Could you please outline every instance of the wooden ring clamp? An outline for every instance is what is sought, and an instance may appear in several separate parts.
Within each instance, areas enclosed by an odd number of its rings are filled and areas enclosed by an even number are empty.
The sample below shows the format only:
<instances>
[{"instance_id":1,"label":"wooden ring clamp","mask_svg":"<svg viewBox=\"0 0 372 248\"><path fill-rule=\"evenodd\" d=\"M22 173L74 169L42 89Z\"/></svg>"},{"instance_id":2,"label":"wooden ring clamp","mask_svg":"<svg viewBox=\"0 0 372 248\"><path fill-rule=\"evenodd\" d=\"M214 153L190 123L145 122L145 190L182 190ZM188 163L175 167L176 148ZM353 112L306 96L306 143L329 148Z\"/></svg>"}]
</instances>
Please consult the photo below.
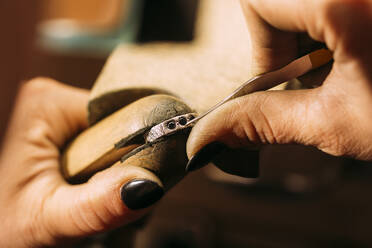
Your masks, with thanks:
<instances>
[{"instance_id":1,"label":"wooden ring clamp","mask_svg":"<svg viewBox=\"0 0 372 248\"><path fill-rule=\"evenodd\" d=\"M132 151L145 143L143 136L149 128L168 119L184 114L195 112L202 113L231 92L249 77L248 73L249 55L249 39L239 4L235 1L215 0L201 0L199 4L197 22L194 41L190 43L159 43L144 45L120 45L110 57L92 90L89 105L89 119L92 126L77 137L67 148L62 160L62 170L66 179L72 182L80 182L86 180L96 172L117 163L126 154L133 155L124 161L124 165L129 164L141 166L154 172L164 184L166 190L184 176L187 159L185 146L187 136L187 132L168 137L163 140L135 154L128 154ZM120 141L123 147L115 150L115 145ZM225 14L220 16L221 11ZM226 19L227 15L232 17Z\"/></svg>"},{"instance_id":2,"label":"wooden ring clamp","mask_svg":"<svg viewBox=\"0 0 372 248\"><path fill-rule=\"evenodd\" d=\"M166 136L155 141L146 143L146 135L151 128L165 121L178 116L189 115L192 111L189 107L178 99L168 95L152 95L140 99L126 106L105 118L88 129L78 136L67 148L63 156L62 163L62 168L63 174L68 181L75 183L85 181L95 173L113 165L122 162L121 166L132 165L141 167L150 171L158 177L162 183L166 191L185 176L185 166L187 162L186 150L185 146L188 135L190 129L185 129L172 136Z\"/></svg>"},{"instance_id":3,"label":"wooden ring clamp","mask_svg":"<svg viewBox=\"0 0 372 248\"><path fill-rule=\"evenodd\" d=\"M132 128L119 121L112 122L113 125L104 126L107 121L102 121L96 128L92 128L93 132L99 132L102 125L108 130L117 129L121 126L123 130L119 135L127 134L114 144L114 149L110 149L109 152L98 151L99 157L88 165L91 171L96 171L106 167L115 162L120 154L125 155L119 160L122 162L129 160L133 156L154 147L173 139L171 136L185 136L188 129L194 125L196 121L231 99L260 90L265 90L302 75L311 70L327 63L332 59L332 54L329 50L322 49L311 53L294 61L281 69L254 77L246 82L221 102L217 104L204 114L198 117L196 113L190 113L190 108L175 98L167 96L158 96L157 102L153 101L149 108L150 112L143 112L140 108L132 114L149 114L145 121L136 120L140 124L132 123L136 126L128 134L128 129ZM158 161L157 157L156 150L145 154L160 163L154 170L152 161L146 161L147 166L137 162L138 165L151 171L156 175L163 179L166 173L160 169L163 161ZM154 98L149 96L132 104L127 107L124 107L125 115L130 114L135 105L139 105L146 104L146 100ZM69 175L71 171L71 163L77 159L75 157L69 164L68 161L71 153L69 149L65 157L65 174ZM83 144L74 149L89 149L89 144ZM118 138L121 136L115 136L108 144ZM102 134L93 134L92 135L98 137ZM97 141L105 141L105 137ZM161 153L165 149L159 149ZM134 148L136 145L141 146ZM118 115L122 112L118 111ZM112 118L117 116L114 114ZM128 123L132 122L128 119ZM72 148L75 146L73 142ZM163 177L159 176L163 173ZM168 185L167 181L164 185Z\"/></svg>"}]
</instances>

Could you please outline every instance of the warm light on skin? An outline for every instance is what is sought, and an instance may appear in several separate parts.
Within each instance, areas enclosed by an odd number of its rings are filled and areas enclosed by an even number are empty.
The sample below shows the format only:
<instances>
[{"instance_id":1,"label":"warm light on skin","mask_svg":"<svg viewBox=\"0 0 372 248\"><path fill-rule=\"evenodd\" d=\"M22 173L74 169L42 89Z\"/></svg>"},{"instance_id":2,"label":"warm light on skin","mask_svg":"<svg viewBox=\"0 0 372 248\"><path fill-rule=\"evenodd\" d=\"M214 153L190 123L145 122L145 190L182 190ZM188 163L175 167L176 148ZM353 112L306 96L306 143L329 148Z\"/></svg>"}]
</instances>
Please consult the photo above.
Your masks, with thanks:
<instances>
[{"instance_id":1,"label":"warm light on skin","mask_svg":"<svg viewBox=\"0 0 372 248\"><path fill-rule=\"evenodd\" d=\"M215 141L221 141L232 147L238 147L254 143L284 144L295 143L314 146L327 153L338 156L349 156L364 160L372 160L372 135L370 107L372 103L371 77L372 51L370 47L372 35L362 30L372 29L372 15L364 10L372 8L372 3L365 1L321 1L322 5L312 1L241 0L252 42L252 61L255 74L264 73L285 65L290 61L324 42L334 55L334 63L331 71L323 81L323 85L315 89L292 91L261 92L235 99L206 117L194 126L188 141L187 150L190 158L204 146ZM312 62L316 65L323 60L313 58ZM307 32L312 39L296 32ZM325 60L330 56L324 56ZM362 42L359 37L363 37Z\"/></svg>"},{"instance_id":2,"label":"warm light on skin","mask_svg":"<svg viewBox=\"0 0 372 248\"><path fill-rule=\"evenodd\" d=\"M0 217L2 221L1 225L0 242L0 247L42 247L55 245L59 242L83 237L104 231L133 221L144 215L150 208L135 211L131 210L124 204L120 194L122 186L134 179L145 179L162 185L157 176L145 169L129 165L123 166L119 163L93 176L87 183L76 185L69 185L63 178L60 172L60 151L68 141L82 129L87 127L87 111L86 107L89 97L88 91L60 84L50 79L39 78L26 83L19 92L13 114L0 156L0 175L5 175L0 183L2 189L0 193Z\"/></svg>"}]
</instances>

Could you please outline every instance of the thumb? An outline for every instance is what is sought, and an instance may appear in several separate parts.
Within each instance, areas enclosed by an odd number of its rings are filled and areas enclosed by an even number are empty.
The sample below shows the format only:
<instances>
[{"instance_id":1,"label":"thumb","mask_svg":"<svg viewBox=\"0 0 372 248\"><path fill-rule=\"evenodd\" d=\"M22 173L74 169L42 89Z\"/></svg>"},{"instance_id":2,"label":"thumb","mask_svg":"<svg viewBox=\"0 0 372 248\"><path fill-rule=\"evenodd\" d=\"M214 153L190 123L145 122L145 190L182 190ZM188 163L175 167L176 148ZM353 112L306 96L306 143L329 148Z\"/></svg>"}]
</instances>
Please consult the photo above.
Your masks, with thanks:
<instances>
[{"instance_id":1,"label":"thumb","mask_svg":"<svg viewBox=\"0 0 372 248\"><path fill-rule=\"evenodd\" d=\"M221 152L226 145L230 148L250 147L263 144L281 144L296 143L315 146L319 148L323 146L324 135L327 131L327 127L330 123L327 119L325 105L323 99L326 99L322 91L322 86L316 89L292 91L275 91L259 92L235 99L225 104L199 121L192 130L187 143L187 153L190 160L188 166L188 170L199 168L212 160L216 154Z\"/></svg>"},{"instance_id":2,"label":"thumb","mask_svg":"<svg viewBox=\"0 0 372 248\"><path fill-rule=\"evenodd\" d=\"M95 175L85 184L73 186L65 184L57 189L46 205L46 211L45 216L49 217L47 224L53 237L58 237L69 238L86 236L108 230L123 225L127 224L141 217L150 210L148 207L154 203L162 197L164 192L162 182L151 172L142 168L119 162L113 166Z\"/></svg>"}]
</instances>

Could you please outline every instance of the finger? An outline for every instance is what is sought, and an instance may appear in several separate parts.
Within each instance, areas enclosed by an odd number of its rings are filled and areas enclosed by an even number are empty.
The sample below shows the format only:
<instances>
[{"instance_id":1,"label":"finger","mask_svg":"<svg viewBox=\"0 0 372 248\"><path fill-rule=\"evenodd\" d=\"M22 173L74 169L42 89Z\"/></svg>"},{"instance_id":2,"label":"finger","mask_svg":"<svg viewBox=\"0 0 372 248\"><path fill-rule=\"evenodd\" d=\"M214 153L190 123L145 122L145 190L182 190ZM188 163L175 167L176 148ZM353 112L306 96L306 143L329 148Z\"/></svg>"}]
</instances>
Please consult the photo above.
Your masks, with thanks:
<instances>
[{"instance_id":1,"label":"finger","mask_svg":"<svg viewBox=\"0 0 372 248\"><path fill-rule=\"evenodd\" d=\"M251 20L247 13L255 12L262 20L272 27L282 31L293 32L308 32L312 38L321 41L323 41L321 34L323 33L321 25L324 20L322 11L324 11L333 1L311 1L301 0L297 1L287 0L283 0L279 1L275 0L241 0L242 7L246 15L247 20Z\"/></svg>"},{"instance_id":2,"label":"finger","mask_svg":"<svg viewBox=\"0 0 372 248\"><path fill-rule=\"evenodd\" d=\"M50 137L53 141L58 147L65 145L65 142L71 138L75 135L80 131L88 127L88 114L87 109L89 98L89 91L84 89L73 87L58 83L55 82L56 86L52 91L49 99L54 98L54 106L51 106L51 109L45 109L46 112L52 111L56 114L49 114L47 120L51 129L55 130L59 130L59 132L54 132L50 133Z\"/></svg>"},{"instance_id":3,"label":"finger","mask_svg":"<svg viewBox=\"0 0 372 248\"><path fill-rule=\"evenodd\" d=\"M371 22L372 18L371 13L372 3L368 1L335 0L315 1L311 1L301 0L297 1L285 0L278 1L274 0L241 0L249 28L256 32L250 32L253 42L257 47L268 48L270 54L273 47L280 47L285 39L281 38L282 32L306 32L313 40L325 43L330 50L334 51L334 57L336 62L345 62L353 58L358 58L371 62L369 48L372 37L369 33L364 31L371 29ZM294 43L288 42L286 46L295 49ZM263 39L260 39L260 31L264 34ZM261 24L264 23L272 29L269 29L266 26ZM279 35L274 35L280 30Z\"/></svg>"},{"instance_id":4,"label":"finger","mask_svg":"<svg viewBox=\"0 0 372 248\"><path fill-rule=\"evenodd\" d=\"M245 15L251 42L250 41L251 49L251 60L250 67L252 76L276 69L286 64L287 64L297 56L297 39L296 34L286 32L275 28L265 21L253 8L247 1L241 1L243 11Z\"/></svg>"},{"instance_id":5,"label":"finger","mask_svg":"<svg viewBox=\"0 0 372 248\"><path fill-rule=\"evenodd\" d=\"M209 156L214 156L223 150L221 145L212 145L218 142L224 144L231 148L250 147L265 144L281 144L298 143L306 145L312 145L321 148L324 140L328 138L325 134L330 133L331 123L327 117L325 106L325 102L327 97L323 96L322 87L310 90L286 91L261 92L239 98L227 103L199 121L192 130L187 143L187 152L189 159L198 158L207 149ZM205 163L207 159L203 158Z\"/></svg>"},{"instance_id":6,"label":"finger","mask_svg":"<svg viewBox=\"0 0 372 248\"><path fill-rule=\"evenodd\" d=\"M67 238L80 237L97 233L127 224L139 218L145 214L150 210L150 206L162 197L163 193L163 186L160 180L151 172L140 167L117 163L116 165L97 174L90 179L86 184L75 186L64 185L58 188L46 202L44 214L47 218L46 223L48 230L51 230L53 237L62 237Z\"/></svg>"},{"instance_id":7,"label":"finger","mask_svg":"<svg viewBox=\"0 0 372 248\"><path fill-rule=\"evenodd\" d=\"M16 100L16 102L8 132L8 137L18 137L23 141L31 133L39 133L50 140L55 146L60 147L78 131L87 126L87 110L86 108L89 97L89 91L68 86L57 82L51 79L43 78L37 78L28 82L22 86Z\"/></svg>"},{"instance_id":8,"label":"finger","mask_svg":"<svg viewBox=\"0 0 372 248\"><path fill-rule=\"evenodd\" d=\"M37 78L27 83L22 86L16 100L15 108L13 112L4 142L6 144L1 151L2 170L6 170L5 174L17 176L20 181L30 182L46 172L53 176L55 184L63 182L57 162L59 158L61 148L65 142L81 129L87 126L86 109L88 98L88 91L63 85L51 79ZM21 167L25 168L21 176L17 175ZM12 183L16 183L9 179Z\"/></svg>"},{"instance_id":9,"label":"finger","mask_svg":"<svg viewBox=\"0 0 372 248\"><path fill-rule=\"evenodd\" d=\"M273 1L269 0L261 1L255 1L241 0L241 4L246 18L248 29L250 35L252 48L251 53L252 59L251 64L252 74L256 75L280 68L300 56L313 51L322 46L313 40L324 42L321 31L317 25L322 19L317 18L315 22L312 18L318 17L311 10L318 7L319 4L308 1ZM308 34L314 33L313 29L316 29L317 35L314 35L310 38Z\"/></svg>"}]
</instances>

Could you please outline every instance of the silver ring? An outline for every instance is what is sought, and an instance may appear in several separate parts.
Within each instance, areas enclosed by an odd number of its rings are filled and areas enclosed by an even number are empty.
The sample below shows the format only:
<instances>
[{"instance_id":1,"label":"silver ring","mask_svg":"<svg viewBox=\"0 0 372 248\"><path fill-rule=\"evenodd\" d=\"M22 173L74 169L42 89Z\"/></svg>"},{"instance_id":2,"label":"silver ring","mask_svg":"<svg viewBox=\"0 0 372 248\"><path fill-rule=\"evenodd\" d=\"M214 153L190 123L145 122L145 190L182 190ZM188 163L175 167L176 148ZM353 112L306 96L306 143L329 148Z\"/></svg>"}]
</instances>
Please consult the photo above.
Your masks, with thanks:
<instances>
[{"instance_id":1,"label":"silver ring","mask_svg":"<svg viewBox=\"0 0 372 248\"><path fill-rule=\"evenodd\" d=\"M167 136L192 126L195 123L191 123L191 121L195 119L197 115L196 113L189 113L183 115L177 116L167 120L151 128L149 132L146 137L146 143L153 142L165 136Z\"/></svg>"}]
</instances>

